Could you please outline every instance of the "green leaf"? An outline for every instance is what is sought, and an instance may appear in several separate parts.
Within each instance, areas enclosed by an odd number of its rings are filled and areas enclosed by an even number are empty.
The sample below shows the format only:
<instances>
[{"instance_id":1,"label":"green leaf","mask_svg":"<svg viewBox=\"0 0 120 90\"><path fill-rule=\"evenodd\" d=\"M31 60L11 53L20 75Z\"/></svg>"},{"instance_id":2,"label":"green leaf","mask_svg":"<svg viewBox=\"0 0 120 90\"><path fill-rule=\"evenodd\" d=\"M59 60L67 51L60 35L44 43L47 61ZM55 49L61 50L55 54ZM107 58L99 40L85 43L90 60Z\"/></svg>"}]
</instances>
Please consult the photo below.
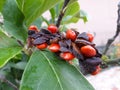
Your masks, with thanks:
<instances>
[{"instance_id":1,"label":"green leaf","mask_svg":"<svg viewBox=\"0 0 120 90\"><path fill-rule=\"evenodd\" d=\"M70 2L68 4L66 10L65 16L63 17L62 22L61 24L69 24L69 23L75 23L78 22L79 19L80 19L80 13L78 14L78 12L80 12L80 6L79 6L79 3L77 1L79 0L70 0ZM60 11L61 10L64 3L64 0L61 0L61 2L57 4L56 6L50 9L50 13L51 13L52 19L53 21L57 18L57 19L60 13ZM76 17L76 14L77 14L77 17ZM79 18L78 15L79 15ZM55 17L53 18L53 17ZM54 20L53 19L54 19Z\"/></svg>"},{"instance_id":2,"label":"green leaf","mask_svg":"<svg viewBox=\"0 0 120 90\"><path fill-rule=\"evenodd\" d=\"M26 31L23 23L24 19L24 16L17 6L16 2L14 1L16 0L7 0L5 5L3 9L3 13L2 11L4 19L4 27L5 31L9 33L9 34L17 39L23 41L21 42L25 42L27 37L27 31Z\"/></svg>"},{"instance_id":3,"label":"green leaf","mask_svg":"<svg viewBox=\"0 0 120 90\"><path fill-rule=\"evenodd\" d=\"M7 0L0 0L0 13L2 9L6 1Z\"/></svg>"},{"instance_id":4,"label":"green leaf","mask_svg":"<svg viewBox=\"0 0 120 90\"><path fill-rule=\"evenodd\" d=\"M88 20L87 13L85 11L81 10L80 11L80 6L78 2L75 0L73 3L73 0L71 0L70 4L67 6L66 10L65 15L62 21L62 24L77 23L79 20L80 19L81 19L85 22L89 21Z\"/></svg>"},{"instance_id":5,"label":"green leaf","mask_svg":"<svg viewBox=\"0 0 120 90\"><path fill-rule=\"evenodd\" d=\"M87 15L85 11L81 10L80 11L73 15L69 16L69 15L63 18L62 23L63 24L76 23L80 20L78 19L82 19L84 22L85 24L88 20Z\"/></svg>"},{"instance_id":6,"label":"green leaf","mask_svg":"<svg viewBox=\"0 0 120 90\"><path fill-rule=\"evenodd\" d=\"M72 16L66 16L64 19L63 17L62 24L77 23L79 21L80 17L80 13L79 12L74 15Z\"/></svg>"},{"instance_id":7,"label":"green leaf","mask_svg":"<svg viewBox=\"0 0 120 90\"><path fill-rule=\"evenodd\" d=\"M15 40L8 37L3 33L0 31L0 43L1 41L0 46L0 68L4 66L8 61L19 53L20 53L20 52L22 49Z\"/></svg>"},{"instance_id":8,"label":"green leaf","mask_svg":"<svg viewBox=\"0 0 120 90\"><path fill-rule=\"evenodd\" d=\"M42 16L41 15L41 19L44 21L42 22L45 22L48 26L50 23L47 19Z\"/></svg>"},{"instance_id":9,"label":"green leaf","mask_svg":"<svg viewBox=\"0 0 120 90\"><path fill-rule=\"evenodd\" d=\"M11 38L7 36L0 30L0 48L4 48L11 47L19 46L19 45L16 41L16 40Z\"/></svg>"},{"instance_id":10,"label":"green leaf","mask_svg":"<svg viewBox=\"0 0 120 90\"><path fill-rule=\"evenodd\" d=\"M0 67L4 66L9 60L21 52L21 47L10 47L6 48L0 48L0 57L1 55L0 60Z\"/></svg>"},{"instance_id":11,"label":"green leaf","mask_svg":"<svg viewBox=\"0 0 120 90\"><path fill-rule=\"evenodd\" d=\"M56 15L55 14L56 18L59 16L61 8L62 10L63 1L62 1L60 2L54 7L53 8L55 9L55 13Z\"/></svg>"},{"instance_id":12,"label":"green leaf","mask_svg":"<svg viewBox=\"0 0 120 90\"><path fill-rule=\"evenodd\" d=\"M66 11L64 17L62 21L62 24L66 24L73 23L79 22L78 21L80 18L80 12L79 14L80 10L80 5L79 4L76 0L73 2L72 0L71 3L67 6Z\"/></svg>"},{"instance_id":13,"label":"green leaf","mask_svg":"<svg viewBox=\"0 0 120 90\"><path fill-rule=\"evenodd\" d=\"M85 11L81 10L80 11L80 18L83 19L84 23L88 21L87 13Z\"/></svg>"},{"instance_id":14,"label":"green leaf","mask_svg":"<svg viewBox=\"0 0 120 90\"><path fill-rule=\"evenodd\" d=\"M72 23L77 23L79 21L80 17L80 6L78 2L76 1L78 0L70 0L70 1L67 7L66 6L66 11L64 16L62 20L62 24L61 22L62 25ZM57 11L60 10L62 4L63 6L63 2L62 2L56 6L56 10L58 10L55 12L59 12Z\"/></svg>"},{"instance_id":15,"label":"green leaf","mask_svg":"<svg viewBox=\"0 0 120 90\"><path fill-rule=\"evenodd\" d=\"M46 51L36 51L31 57L27 65L23 75L21 83L20 90L94 90L93 88L83 76L75 67L62 60L61 60L54 54L50 52Z\"/></svg>"},{"instance_id":16,"label":"green leaf","mask_svg":"<svg viewBox=\"0 0 120 90\"><path fill-rule=\"evenodd\" d=\"M14 63L11 65L12 67L17 69L24 70L27 64L28 63L24 61L20 61L22 62L19 62L15 64Z\"/></svg>"},{"instance_id":17,"label":"green leaf","mask_svg":"<svg viewBox=\"0 0 120 90\"><path fill-rule=\"evenodd\" d=\"M54 24L56 15L55 9L56 8L52 8L49 10L52 18L52 21Z\"/></svg>"},{"instance_id":18,"label":"green leaf","mask_svg":"<svg viewBox=\"0 0 120 90\"><path fill-rule=\"evenodd\" d=\"M46 11L51 8L56 4L62 0L33 0L35 1L31 0L16 0L19 6L19 7L24 14L25 16L25 20L27 25L29 26L32 22Z\"/></svg>"},{"instance_id":19,"label":"green leaf","mask_svg":"<svg viewBox=\"0 0 120 90\"><path fill-rule=\"evenodd\" d=\"M80 11L80 7L78 2L76 2L78 1L74 2L68 5L66 9L65 16L72 15L74 15Z\"/></svg>"},{"instance_id":20,"label":"green leaf","mask_svg":"<svg viewBox=\"0 0 120 90\"><path fill-rule=\"evenodd\" d=\"M38 28L39 30L42 24L42 22L43 22L41 17L39 17L30 25L36 25Z\"/></svg>"}]
</instances>

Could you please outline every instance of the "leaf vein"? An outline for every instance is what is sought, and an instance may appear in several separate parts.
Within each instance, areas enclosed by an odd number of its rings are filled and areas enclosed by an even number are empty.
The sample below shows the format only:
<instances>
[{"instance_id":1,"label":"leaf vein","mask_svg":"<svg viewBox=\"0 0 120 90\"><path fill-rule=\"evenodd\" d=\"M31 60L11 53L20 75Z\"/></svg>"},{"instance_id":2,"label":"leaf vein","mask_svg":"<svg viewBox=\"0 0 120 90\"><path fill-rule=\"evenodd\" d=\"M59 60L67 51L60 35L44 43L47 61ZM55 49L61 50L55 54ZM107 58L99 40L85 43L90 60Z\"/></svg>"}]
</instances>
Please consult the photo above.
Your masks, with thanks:
<instances>
[{"instance_id":1,"label":"leaf vein","mask_svg":"<svg viewBox=\"0 0 120 90\"><path fill-rule=\"evenodd\" d=\"M42 80L45 76L46 72L45 71L42 75L42 77L38 80L41 82L38 83L37 90L39 90L39 87L42 82Z\"/></svg>"},{"instance_id":2,"label":"leaf vein","mask_svg":"<svg viewBox=\"0 0 120 90\"><path fill-rule=\"evenodd\" d=\"M25 0L23 0L22 5L22 12L24 10L24 6Z\"/></svg>"},{"instance_id":3,"label":"leaf vein","mask_svg":"<svg viewBox=\"0 0 120 90\"><path fill-rule=\"evenodd\" d=\"M45 54L41 52L48 62L54 73L56 77L61 88L61 90L63 90L63 89L60 79L57 74L55 69L54 68L54 67L50 61L46 56Z\"/></svg>"}]
</instances>

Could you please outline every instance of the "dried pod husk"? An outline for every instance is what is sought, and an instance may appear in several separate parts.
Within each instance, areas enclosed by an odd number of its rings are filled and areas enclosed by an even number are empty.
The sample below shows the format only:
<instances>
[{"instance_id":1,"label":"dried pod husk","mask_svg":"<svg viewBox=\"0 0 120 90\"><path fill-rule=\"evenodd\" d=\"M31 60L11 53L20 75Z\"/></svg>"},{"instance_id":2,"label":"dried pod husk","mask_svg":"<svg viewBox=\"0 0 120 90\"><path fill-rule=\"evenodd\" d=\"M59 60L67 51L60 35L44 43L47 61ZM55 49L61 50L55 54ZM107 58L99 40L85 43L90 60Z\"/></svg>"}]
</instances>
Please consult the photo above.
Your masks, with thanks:
<instances>
[{"instance_id":1,"label":"dried pod husk","mask_svg":"<svg viewBox=\"0 0 120 90\"><path fill-rule=\"evenodd\" d=\"M63 40L59 41L60 48L61 47L67 47L67 44L63 41L65 40Z\"/></svg>"},{"instance_id":2,"label":"dried pod husk","mask_svg":"<svg viewBox=\"0 0 120 90\"><path fill-rule=\"evenodd\" d=\"M72 29L76 34L77 37L80 33L74 29L72 27L71 31Z\"/></svg>"},{"instance_id":3,"label":"dried pod husk","mask_svg":"<svg viewBox=\"0 0 120 90\"><path fill-rule=\"evenodd\" d=\"M42 36L40 33L34 33L36 34L29 35L29 37L34 39L38 38Z\"/></svg>"},{"instance_id":4,"label":"dried pod husk","mask_svg":"<svg viewBox=\"0 0 120 90\"><path fill-rule=\"evenodd\" d=\"M71 48L72 44L72 42L69 38L68 40L65 40L66 45L67 43L68 48Z\"/></svg>"},{"instance_id":5,"label":"dried pod husk","mask_svg":"<svg viewBox=\"0 0 120 90\"><path fill-rule=\"evenodd\" d=\"M45 34L51 34L52 36L52 34L49 30L45 29L43 29L43 28L39 31Z\"/></svg>"},{"instance_id":6,"label":"dried pod husk","mask_svg":"<svg viewBox=\"0 0 120 90\"><path fill-rule=\"evenodd\" d=\"M98 57L93 57L91 58L87 58L84 62L90 65L92 65L96 66L101 64L102 60Z\"/></svg>"},{"instance_id":7,"label":"dried pod husk","mask_svg":"<svg viewBox=\"0 0 120 90\"><path fill-rule=\"evenodd\" d=\"M86 40L82 39L76 39L76 41L75 42L78 47L81 47L86 45L90 45L94 47L95 45L95 44Z\"/></svg>"},{"instance_id":8,"label":"dried pod husk","mask_svg":"<svg viewBox=\"0 0 120 90\"><path fill-rule=\"evenodd\" d=\"M79 64L81 68L81 71L84 75L89 74L95 71L96 70L96 66L86 63L84 59L84 61L79 60Z\"/></svg>"},{"instance_id":9,"label":"dried pod husk","mask_svg":"<svg viewBox=\"0 0 120 90\"><path fill-rule=\"evenodd\" d=\"M60 34L61 40L66 39L66 33L65 32L61 32Z\"/></svg>"},{"instance_id":10,"label":"dried pod husk","mask_svg":"<svg viewBox=\"0 0 120 90\"><path fill-rule=\"evenodd\" d=\"M83 68L85 68L87 73L89 74L94 72L95 70L96 72L96 66L89 66L85 65L87 66Z\"/></svg>"},{"instance_id":11,"label":"dried pod husk","mask_svg":"<svg viewBox=\"0 0 120 90\"><path fill-rule=\"evenodd\" d=\"M27 37L27 46L28 48L32 48L34 46L33 43L33 39L29 37L28 39Z\"/></svg>"},{"instance_id":12,"label":"dried pod husk","mask_svg":"<svg viewBox=\"0 0 120 90\"><path fill-rule=\"evenodd\" d=\"M41 37L34 39L33 43L34 45L41 44L46 42L48 42L46 41L50 39L44 37Z\"/></svg>"},{"instance_id":13,"label":"dried pod husk","mask_svg":"<svg viewBox=\"0 0 120 90\"><path fill-rule=\"evenodd\" d=\"M72 51L74 55L77 59L84 60L84 58L79 49L79 47L77 47L75 43L72 42L72 48L73 46Z\"/></svg>"},{"instance_id":14,"label":"dried pod husk","mask_svg":"<svg viewBox=\"0 0 120 90\"><path fill-rule=\"evenodd\" d=\"M50 39L50 44L54 43L58 43L60 39L56 37L52 39Z\"/></svg>"},{"instance_id":15,"label":"dried pod husk","mask_svg":"<svg viewBox=\"0 0 120 90\"><path fill-rule=\"evenodd\" d=\"M98 57L101 58L102 56L102 55L96 47L94 47L96 51L96 56L94 57Z\"/></svg>"},{"instance_id":16,"label":"dried pod husk","mask_svg":"<svg viewBox=\"0 0 120 90\"><path fill-rule=\"evenodd\" d=\"M50 44L54 43L58 43L61 39L60 33L58 32L53 34L52 34L50 38L50 42L49 40Z\"/></svg>"},{"instance_id":17,"label":"dried pod husk","mask_svg":"<svg viewBox=\"0 0 120 90\"><path fill-rule=\"evenodd\" d=\"M72 51L67 48L65 47L60 47L60 51L63 52L70 52Z\"/></svg>"},{"instance_id":18,"label":"dried pod husk","mask_svg":"<svg viewBox=\"0 0 120 90\"><path fill-rule=\"evenodd\" d=\"M83 39L89 41L89 37L88 37L86 32L81 33L80 35L80 32L77 36L77 39Z\"/></svg>"},{"instance_id":19,"label":"dried pod husk","mask_svg":"<svg viewBox=\"0 0 120 90\"><path fill-rule=\"evenodd\" d=\"M71 52L72 54L72 41L70 39L67 39L59 41L60 49L61 52Z\"/></svg>"},{"instance_id":20,"label":"dried pod husk","mask_svg":"<svg viewBox=\"0 0 120 90\"><path fill-rule=\"evenodd\" d=\"M96 51L96 55L93 57L88 57L82 56L85 58L83 59L77 58L79 59L79 63L80 67L83 67L80 69L84 69L82 70L83 74L89 74L94 72L95 70L96 72L96 67L102 63L101 56L102 56L99 52L97 48L96 49L95 45L92 45L92 46ZM87 44L86 43L86 45L87 45Z\"/></svg>"},{"instance_id":21,"label":"dried pod husk","mask_svg":"<svg viewBox=\"0 0 120 90\"><path fill-rule=\"evenodd\" d=\"M65 32L63 33L64 32L60 33L59 31L55 33L51 33L49 30L45 29L41 29L40 32L28 31L28 33L30 41L29 43L32 45L36 45L44 43L47 43L49 45L53 43L56 43L60 45L60 50L54 54L58 55L56 56L60 56L60 53L65 52L69 52L73 54L79 61L79 64L81 69L84 74L88 74L94 72L96 70L96 66L100 65L102 61L101 59L100 59L102 55L100 53L96 47L95 48L95 44L89 41L89 38L86 32L81 33L81 34L78 32L74 30L77 36L75 41L71 41L71 39L67 39L66 37L66 33ZM80 49L82 46L86 46L84 45L89 45L93 47L96 51L96 55L93 57L86 57L81 54Z\"/></svg>"},{"instance_id":22,"label":"dried pod husk","mask_svg":"<svg viewBox=\"0 0 120 90\"><path fill-rule=\"evenodd\" d=\"M36 33L35 32L34 30L29 30L28 33L28 35L32 35Z\"/></svg>"}]
</instances>

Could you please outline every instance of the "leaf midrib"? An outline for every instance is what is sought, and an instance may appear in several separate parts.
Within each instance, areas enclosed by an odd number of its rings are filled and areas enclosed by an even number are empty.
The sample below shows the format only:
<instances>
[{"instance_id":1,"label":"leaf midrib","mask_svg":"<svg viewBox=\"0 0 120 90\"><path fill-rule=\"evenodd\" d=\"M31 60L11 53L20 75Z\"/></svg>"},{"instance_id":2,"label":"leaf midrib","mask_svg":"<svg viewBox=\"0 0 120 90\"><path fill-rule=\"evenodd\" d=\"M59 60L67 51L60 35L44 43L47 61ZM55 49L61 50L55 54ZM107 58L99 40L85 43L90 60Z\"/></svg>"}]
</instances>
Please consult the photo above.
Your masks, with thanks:
<instances>
[{"instance_id":1,"label":"leaf midrib","mask_svg":"<svg viewBox=\"0 0 120 90\"><path fill-rule=\"evenodd\" d=\"M22 5L22 12L24 9L24 5L25 1L23 0Z\"/></svg>"},{"instance_id":2,"label":"leaf midrib","mask_svg":"<svg viewBox=\"0 0 120 90\"><path fill-rule=\"evenodd\" d=\"M61 88L61 90L63 90L63 88L59 77L58 76L56 71L54 67L50 61L46 56L45 54L41 52L41 55L42 53L44 57L45 57L49 64L55 75Z\"/></svg>"},{"instance_id":3,"label":"leaf midrib","mask_svg":"<svg viewBox=\"0 0 120 90\"><path fill-rule=\"evenodd\" d=\"M6 61L1 64L0 62L0 68L4 66L10 59L14 57L21 52L22 48L17 51L16 52L13 56L12 54L11 57L7 58ZM18 48L16 47L8 47L11 48ZM20 47L19 46L19 48L20 48ZM0 47L0 49L1 49L1 48Z\"/></svg>"}]
</instances>

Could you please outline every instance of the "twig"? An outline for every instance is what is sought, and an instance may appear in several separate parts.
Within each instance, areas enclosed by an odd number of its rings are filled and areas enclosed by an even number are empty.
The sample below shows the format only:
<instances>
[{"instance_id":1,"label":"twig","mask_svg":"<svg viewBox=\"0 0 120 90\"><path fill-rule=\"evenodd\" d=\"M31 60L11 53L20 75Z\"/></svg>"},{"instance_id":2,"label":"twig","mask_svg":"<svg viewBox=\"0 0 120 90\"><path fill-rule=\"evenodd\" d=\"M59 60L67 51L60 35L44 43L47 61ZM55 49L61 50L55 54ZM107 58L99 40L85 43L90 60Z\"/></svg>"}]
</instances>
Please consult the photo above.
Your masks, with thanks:
<instances>
[{"instance_id":1,"label":"twig","mask_svg":"<svg viewBox=\"0 0 120 90\"><path fill-rule=\"evenodd\" d=\"M120 58L116 58L116 59L105 62L109 65L109 64L113 65L116 64L120 64L119 61L120 63Z\"/></svg>"},{"instance_id":2,"label":"twig","mask_svg":"<svg viewBox=\"0 0 120 90\"><path fill-rule=\"evenodd\" d=\"M66 6L67 6L70 0L65 0L64 3L64 4L61 11L60 12L59 16L58 17L58 21L57 19L56 26L59 27L61 23L61 22L66 10Z\"/></svg>"},{"instance_id":3,"label":"twig","mask_svg":"<svg viewBox=\"0 0 120 90\"><path fill-rule=\"evenodd\" d=\"M4 77L6 76L0 75L0 79L1 81L6 83L10 86L15 90L18 90L17 86L15 85L11 82Z\"/></svg>"},{"instance_id":4,"label":"twig","mask_svg":"<svg viewBox=\"0 0 120 90\"><path fill-rule=\"evenodd\" d=\"M113 59L108 61L104 61L101 65L101 67L104 69L109 67L107 66L116 66L120 65L120 58L115 58L117 59Z\"/></svg>"},{"instance_id":5,"label":"twig","mask_svg":"<svg viewBox=\"0 0 120 90\"><path fill-rule=\"evenodd\" d=\"M119 34L120 32L120 2L118 5L118 16L117 25L117 29L115 35L114 34L113 38L108 39L107 43L105 47L105 49L103 53L104 54L106 54L110 46L114 41Z\"/></svg>"},{"instance_id":6,"label":"twig","mask_svg":"<svg viewBox=\"0 0 120 90\"><path fill-rule=\"evenodd\" d=\"M20 46L24 47L24 44L19 40L16 41L20 44L18 45L22 45Z\"/></svg>"}]
</instances>

